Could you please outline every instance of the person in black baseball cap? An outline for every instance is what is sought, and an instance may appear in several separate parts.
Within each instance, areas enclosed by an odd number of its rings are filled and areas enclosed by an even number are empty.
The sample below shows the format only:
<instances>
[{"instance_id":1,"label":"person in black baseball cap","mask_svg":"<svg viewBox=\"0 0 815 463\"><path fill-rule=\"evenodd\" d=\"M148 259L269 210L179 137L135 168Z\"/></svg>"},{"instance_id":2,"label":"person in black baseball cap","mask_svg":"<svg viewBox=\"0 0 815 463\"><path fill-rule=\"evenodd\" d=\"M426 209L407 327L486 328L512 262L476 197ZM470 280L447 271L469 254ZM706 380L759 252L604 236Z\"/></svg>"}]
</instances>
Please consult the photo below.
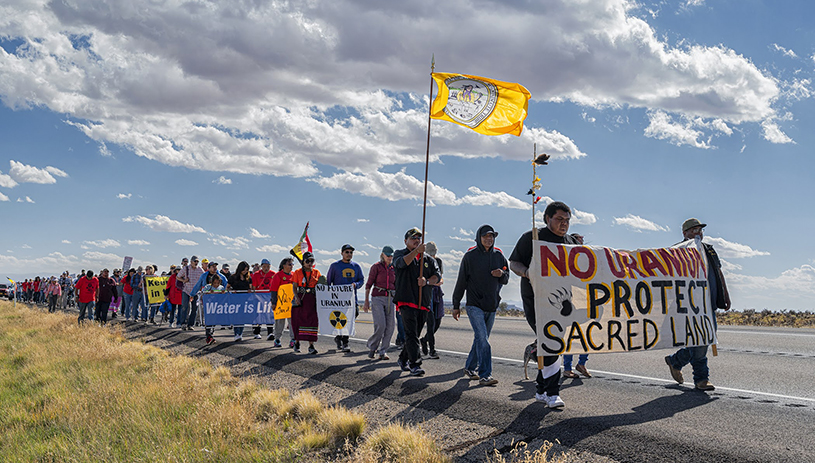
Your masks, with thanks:
<instances>
[{"instance_id":1,"label":"person in black baseball cap","mask_svg":"<svg viewBox=\"0 0 815 463\"><path fill-rule=\"evenodd\" d=\"M341 249L342 258L331 265L326 276L327 284L332 285L339 285L354 284L355 307L358 307L358 302L356 290L362 287L364 283L364 275L362 270L358 263L352 261L354 249L350 244L344 244ZM343 352L350 352L349 339L349 335L339 335L334 338L337 345L337 349ZM355 316L358 316L358 308L355 312Z\"/></svg>"}]
</instances>

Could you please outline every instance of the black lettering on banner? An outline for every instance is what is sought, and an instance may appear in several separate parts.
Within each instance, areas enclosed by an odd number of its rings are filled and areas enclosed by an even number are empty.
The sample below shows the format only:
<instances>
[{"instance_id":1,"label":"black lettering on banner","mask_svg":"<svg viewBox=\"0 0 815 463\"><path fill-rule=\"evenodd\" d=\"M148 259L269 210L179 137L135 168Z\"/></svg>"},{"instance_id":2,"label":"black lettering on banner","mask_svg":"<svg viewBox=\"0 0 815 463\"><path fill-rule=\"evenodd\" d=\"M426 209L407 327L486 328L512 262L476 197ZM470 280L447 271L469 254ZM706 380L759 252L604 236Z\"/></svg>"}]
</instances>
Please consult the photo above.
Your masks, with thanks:
<instances>
[{"instance_id":1,"label":"black lettering on banner","mask_svg":"<svg viewBox=\"0 0 815 463\"><path fill-rule=\"evenodd\" d=\"M659 329L656 323L649 319L644 319L643 333L644 339L644 349L646 350L654 346L658 342L659 336ZM654 335L653 341L649 342L648 335L648 330L649 326L653 327Z\"/></svg>"},{"instance_id":2,"label":"black lettering on banner","mask_svg":"<svg viewBox=\"0 0 815 463\"><path fill-rule=\"evenodd\" d=\"M697 317L693 317L693 326L696 340L699 341L700 337L702 342L697 342L697 344L708 344L707 338L707 334L703 328L704 324L700 325Z\"/></svg>"},{"instance_id":3,"label":"black lettering on banner","mask_svg":"<svg viewBox=\"0 0 815 463\"><path fill-rule=\"evenodd\" d=\"M613 350L613 344L612 339L616 339L624 349L625 345L620 335L622 325L619 321L611 320L608 323L608 350L611 351Z\"/></svg>"},{"instance_id":4,"label":"black lettering on banner","mask_svg":"<svg viewBox=\"0 0 815 463\"><path fill-rule=\"evenodd\" d=\"M672 338L673 346L676 347L683 346L686 344L678 341L677 340L675 323L675 319L674 317L670 317L671 330L672 334Z\"/></svg>"},{"instance_id":5,"label":"black lettering on banner","mask_svg":"<svg viewBox=\"0 0 815 463\"><path fill-rule=\"evenodd\" d=\"M598 312L597 307L601 306L609 300L610 296L610 291L606 285L599 283L591 283L587 285L588 303L588 316L590 319L594 319L598 318ZM602 292L602 295L598 296L598 292Z\"/></svg>"},{"instance_id":6,"label":"black lettering on banner","mask_svg":"<svg viewBox=\"0 0 815 463\"><path fill-rule=\"evenodd\" d=\"M332 300L335 299L339 299L339 295L335 292L331 292L330 295Z\"/></svg>"},{"instance_id":7,"label":"black lettering on banner","mask_svg":"<svg viewBox=\"0 0 815 463\"><path fill-rule=\"evenodd\" d=\"M712 343L714 339L714 331L710 317L705 316L704 318L703 316L703 323L706 334L707 332L707 337L710 341Z\"/></svg>"},{"instance_id":8,"label":"black lettering on banner","mask_svg":"<svg viewBox=\"0 0 815 463\"><path fill-rule=\"evenodd\" d=\"M642 315L646 315L650 313L652 305L652 300L650 288L648 284L642 281L637 283L636 290L636 295L635 300L638 310Z\"/></svg>"},{"instance_id":9,"label":"black lettering on banner","mask_svg":"<svg viewBox=\"0 0 815 463\"><path fill-rule=\"evenodd\" d=\"M560 337L555 335L551 333L550 329L554 326L561 332L564 332L562 327L557 321L553 320L547 323L544 327L544 336L548 339L558 342L559 348L555 350L548 347L545 343L541 343L541 345L546 352L550 354L556 355L561 353L564 349L565 345L563 341Z\"/></svg>"},{"instance_id":10,"label":"black lettering on banner","mask_svg":"<svg viewBox=\"0 0 815 463\"><path fill-rule=\"evenodd\" d=\"M694 314L698 314L699 312L699 307L695 306L693 296L693 291L696 287L696 283L693 279L688 282L688 301L691 309L693 310Z\"/></svg>"},{"instance_id":11,"label":"black lettering on banner","mask_svg":"<svg viewBox=\"0 0 815 463\"><path fill-rule=\"evenodd\" d=\"M690 339L694 345L697 344L697 340L694 337L694 336L691 323L688 317L685 317L685 341L686 345L690 345L691 343L687 341Z\"/></svg>"},{"instance_id":12,"label":"black lettering on banner","mask_svg":"<svg viewBox=\"0 0 815 463\"><path fill-rule=\"evenodd\" d=\"M566 350L571 350L571 344L573 339L579 339L581 343L584 352L588 352L588 347L581 328L579 323L575 321L572 324L568 338ZM574 333L577 332L577 334Z\"/></svg>"},{"instance_id":13,"label":"black lettering on banner","mask_svg":"<svg viewBox=\"0 0 815 463\"><path fill-rule=\"evenodd\" d=\"M706 315L707 313L707 281L705 280L698 280L700 281L696 281L696 286L702 288L703 302L703 311Z\"/></svg>"},{"instance_id":14,"label":"black lettering on banner","mask_svg":"<svg viewBox=\"0 0 815 463\"><path fill-rule=\"evenodd\" d=\"M682 301L685 296L681 292L681 287L685 286L685 280L675 280L675 292L677 309L676 310L677 313L688 313L687 307L682 307Z\"/></svg>"},{"instance_id":15,"label":"black lettering on banner","mask_svg":"<svg viewBox=\"0 0 815 463\"><path fill-rule=\"evenodd\" d=\"M634 346L632 340L636 336L640 333L632 332L632 327L639 323L639 319L627 320L627 336L628 346L627 350L629 351L638 350L642 348L642 346Z\"/></svg>"},{"instance_id":16,"label":"black lettering on banner","mask_svg":"<svg viewBox=\"0 0 815 463\"><path fill-rule=\"evenodd\" d=\"M587 341L592 350L597 351L602 350L604 346L604 343L601 343L600 346L595 345L592 339L592 328L598 327L602 330L602 325L598 322L594 321L589 323L587 327L586 332Z\"/></svg>"},{"instance_id":17,"label":"black lettering on banner","mask_svg":"<svg viewBox=\"0 0 815 463\"><path fill-rule=\"evenodd\" d=\"M614 292L614 317L620 317L621 315L620 307L623 306L626 308L626 313L629 318L634 315L633 310L629 301L631 294L628 284L623 280L615 280L613 284Z\"/></svg>"},{"instance_id":18,"label":"black lettering on banner","mask_svg":"<svg viewBox=\"0 0 815 463\"><path fill-rule=\"evenodd\" d=\"M667 297L666 290L672 288L672 282L668 280L656 280L651 282L652 287L660 287L661 291L662 314L665 315L668 313L667 301Z\"/></svg>"}]
</instances>

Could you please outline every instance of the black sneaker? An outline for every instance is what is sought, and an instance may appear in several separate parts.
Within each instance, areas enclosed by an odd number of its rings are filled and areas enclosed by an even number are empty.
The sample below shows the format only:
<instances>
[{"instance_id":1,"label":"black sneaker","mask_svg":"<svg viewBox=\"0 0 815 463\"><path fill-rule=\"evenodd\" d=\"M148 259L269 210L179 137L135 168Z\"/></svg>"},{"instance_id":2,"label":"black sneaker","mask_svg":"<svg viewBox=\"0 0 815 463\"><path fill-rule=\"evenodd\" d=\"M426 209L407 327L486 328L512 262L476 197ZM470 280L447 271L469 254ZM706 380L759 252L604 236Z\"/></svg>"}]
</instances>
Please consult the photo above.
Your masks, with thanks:
<instances>
[{"instance_id":1,"label":"black sneaker","mask_svg":"<svg viewBox=\"0 0 815 463\"><path fill-rule=\"evenodd\" d=\"M342 341L339 335L334 338L337 348L337 350L342 350Z\"/></svg>"},{"instance_id":2,"label":"black sneaker","mask_svg":"<svg viewBox=\"0 0 815 463\"><path fill-rule=\"evenodd\" d=\"M375 355L375 351L371 350L373 351L369 351L368 356L369 359L374 359Z\"/></svg>"},{"instance_id":3,"label":"black sneaker","mask_svg":"<svg viewBox=\"0 0 815 463\"><path fill-rule=\"evenodd\" d=\"M425 374L425 372L420 366L416 366L410 369L410 375L415 376L421 376Z\"/></svg>"},{"instance_id":4,"label":"black sneaker","mask_svg":"<svg viewBox=\"0 0 815 463\"><path fill-rule=\"evenodd\" d=\"M206 338L206 344L209 345L213 344L216 342L212 335L208 335Z\"/></svg>"},{"instance_id":5,"label":"black sneaker","mask_svg":"<svg viewBox=\"0 0 815 463\"><path fill-rule=\"evenodd\" d=\"M435 350L431 350L433 351L430 351L429 356L430 359L439 359L439 356Z\"/></svg>"},{"instance_id":6,"label":"black sneaker","mask_svg":"<svg viewBox=\"0 0 815 463\"><path fill-rule=\"evenodd\" d=\"M426 339L425 338L421 338L420 340L421 344L421 348L423 355L428 355L428 344Z\"/></svg>"},{"instance_id":7,"label":"black sneaker","mask_svg":"<svg viewBox=\"0 0 815 463\"><path fill-rule=\"evenodd\" d=\"M342 344L341 351L347 353L351 352L351 350L348 344Z\"/></svg>"},{"instance_id":8,"label":"black sneaker","mask_svg":"<svg viewBox=\"0 0 815 463\"><path fill-rule=\"evenodd\" d=\"M312 345L310 345L308 351L308 353L314 355L318 354L318 352L314 346Z\"/></svg>"},{"instance_id":9,"label":"black sneaker","mask_svg":"<svg viewBox=\"0 0 815 463\"><path fill-rule=\"evenodd\" d=\"M412 370L408 367L407 362L403 361L401 358L397 360L397 363L401 370L404 371L410 371Z\"/></svg>"}]
</instances>

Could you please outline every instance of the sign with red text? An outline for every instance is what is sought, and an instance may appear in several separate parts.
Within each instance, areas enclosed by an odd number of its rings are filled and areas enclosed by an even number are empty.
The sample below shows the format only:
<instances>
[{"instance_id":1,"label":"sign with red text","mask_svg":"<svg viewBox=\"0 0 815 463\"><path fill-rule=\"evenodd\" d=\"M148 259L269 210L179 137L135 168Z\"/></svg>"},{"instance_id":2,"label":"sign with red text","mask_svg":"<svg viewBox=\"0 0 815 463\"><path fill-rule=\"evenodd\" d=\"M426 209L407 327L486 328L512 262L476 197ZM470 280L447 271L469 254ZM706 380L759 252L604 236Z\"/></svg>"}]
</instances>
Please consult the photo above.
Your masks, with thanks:
<instances>
[{"instance_id":1,"label":"sign with red text","mask_svg":"<svg viewBox=\"0 0 815 463\"><path fill-rule=\"evenodd\" d=\"M539 355L627 352L709 345L717 343L714 321L715 308L711 301L708 285L708 264L700 241L688 240L672 247L626 251L597 246L566 245L533 240L533 258L529 273L534 291Z\"/></svg>"}]
</instances>

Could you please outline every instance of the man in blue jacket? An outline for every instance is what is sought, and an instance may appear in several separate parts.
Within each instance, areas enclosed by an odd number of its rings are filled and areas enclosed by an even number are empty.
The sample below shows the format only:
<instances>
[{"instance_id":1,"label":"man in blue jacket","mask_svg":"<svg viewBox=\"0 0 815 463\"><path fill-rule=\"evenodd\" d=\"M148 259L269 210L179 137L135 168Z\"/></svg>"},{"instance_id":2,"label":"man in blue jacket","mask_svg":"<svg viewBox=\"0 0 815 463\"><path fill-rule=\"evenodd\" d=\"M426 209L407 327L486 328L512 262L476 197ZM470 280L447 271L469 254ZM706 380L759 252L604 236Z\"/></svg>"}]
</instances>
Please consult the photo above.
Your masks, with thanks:
<instances>
[{"instance_id":1,"label":"man in blue jacket","mask_svg":"<svg viewBox=\"0 0 815 463\"><path fill-rule=\"evenodd\" d=\"M341 285L354 284L355 307L358 307L357 293L356 290L362 287L365 281L364 274L360 266L351 260L355 249L350 244L346 244L341 247L342 258L330 265L326 278L328 285ZM349 343L349 336L345 335L340 335L335 337L337 348L343 352L350 352ZM358 308L357 309L354 316L358 316Z\"/></svg>"},{"instance_id":2,"label":"man in blue jacket","mask_svg":"<svg viewBox=\"0 0 815 463\"><path fill-rule=\"evenodd\" d=\"M481 386L495 385L499 382L491 376L492 369L491 348L488 341L494 321L496 311L500 302L500 291L502 286L507 284L509 280L507 261L501 251L493 246L498 233L489 225L482 225L476 233L476 246L469 249L462 259L456 284L453 295L453 318L458 321L460 314L460 304L465 292L467 293L466 308L467 315L474 332L474 340L465 365L465 375L471 379L478 379Z\"/></svg>"},{"instance_id":3,"label":"man in blue jacket","mask_svg":"<svg viewBox=\"0 0 815 463\"><path fill-rule=\"evenodd\" d=\"M203 288L205 286L210 283L213 278L217 278L220 279L222 287L226 289L227 281L225 276L218 272L218 263L214 262L209 262L207 268L207 272L203 273L193 287L191 291L191 297L195 297ZM205 326L206 340L207 345L214 343L213 330L213 326L208 325ZM190 326L194 323L195 311L190 316L188 323Z\"/></svg>"}]
</instances>

